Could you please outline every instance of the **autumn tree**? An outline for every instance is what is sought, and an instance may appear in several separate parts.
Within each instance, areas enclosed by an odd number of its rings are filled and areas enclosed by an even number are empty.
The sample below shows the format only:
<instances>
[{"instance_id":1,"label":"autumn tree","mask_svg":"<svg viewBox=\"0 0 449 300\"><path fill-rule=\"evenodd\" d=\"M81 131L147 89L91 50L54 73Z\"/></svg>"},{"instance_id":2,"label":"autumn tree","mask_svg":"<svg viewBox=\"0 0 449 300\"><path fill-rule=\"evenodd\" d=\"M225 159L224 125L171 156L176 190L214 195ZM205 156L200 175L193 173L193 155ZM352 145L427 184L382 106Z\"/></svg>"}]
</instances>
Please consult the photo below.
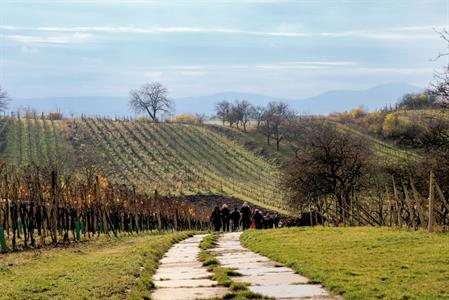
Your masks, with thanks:
<instances>
[{"instance_id":1,"label":"autumn tree","mask_svg":"<svg viewBox=\"0 0 449 300\"><path fill-rule=\"evenodd\" d=\"M138 90L131 90L130 93L131 98L129 103L132 110L138 113L142 113L146 112L150 117L153 121L158 122L158 114L163 113L168 113L172 110L173 106L172 102L168 97L168 90L161 83L157 82L152 82L142 85Z\"/></svg>"},{"instance_id":2,"label":"autumn tree","mask_svg":"<svg viewBox=\"0 0 449 300\"><path fill-rule=\"evenodd\" d=\"M412 110L430 108L437 102L437 97L430 91L424 91L426 92L415 94L408 94L404 95L400 101L398 102L397 107L400 109L407 109Z\"/></svg>"}]
</instances>

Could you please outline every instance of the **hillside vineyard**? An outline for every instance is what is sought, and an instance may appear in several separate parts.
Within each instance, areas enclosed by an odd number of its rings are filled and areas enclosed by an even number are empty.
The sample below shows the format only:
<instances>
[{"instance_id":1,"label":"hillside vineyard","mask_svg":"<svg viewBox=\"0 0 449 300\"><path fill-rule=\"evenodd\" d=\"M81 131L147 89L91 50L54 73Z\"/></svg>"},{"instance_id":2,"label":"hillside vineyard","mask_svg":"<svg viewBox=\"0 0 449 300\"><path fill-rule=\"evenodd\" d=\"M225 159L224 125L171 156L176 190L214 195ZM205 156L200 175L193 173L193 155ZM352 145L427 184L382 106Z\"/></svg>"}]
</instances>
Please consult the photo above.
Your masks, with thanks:
<instances>
[{"instance_id":1,"label":"hillside vineyard","mask_svg":"<svg viewBox=\"0 0 449 300\"><path fill-rule=\"evenodd\" d=\"M35 117L18 117L3 118L1 126L1 158L11 166L23 166L34 164L43 166L57 163L62 160L77 160L86 155L93 155L99 166L99 174L113 180L117 183L135 187L141 192L148 193L156 189L165 195L196 194L222 194L236 197L267 208L271 208L281 212L288 212L279 186L280 171L277 167L247 150L242 146L211 130L199 125L156 123L140 120L116 120L96 118L88 118L64 120L51 120Z\"/></svg>"}]
</instances>

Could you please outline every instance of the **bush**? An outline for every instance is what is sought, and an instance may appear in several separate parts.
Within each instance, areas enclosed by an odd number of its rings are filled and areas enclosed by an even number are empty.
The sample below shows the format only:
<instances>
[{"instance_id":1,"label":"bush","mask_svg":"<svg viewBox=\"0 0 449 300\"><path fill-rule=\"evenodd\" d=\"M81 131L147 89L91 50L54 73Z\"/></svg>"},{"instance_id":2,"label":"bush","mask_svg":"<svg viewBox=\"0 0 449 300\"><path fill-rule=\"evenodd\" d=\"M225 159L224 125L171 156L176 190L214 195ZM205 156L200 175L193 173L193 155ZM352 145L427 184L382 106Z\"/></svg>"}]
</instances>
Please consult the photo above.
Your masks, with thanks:
<instances>
[{"instance_id":1,"label":"bush","mask_svg":"<svg viewBox=\"0 0 449 300\"><path fill-rule=\"evenodd\" d=\"M373 113L368 113L364 119L365 124L368 128L368 133L378 135L382 134L383 125L385 116L383 113L379 112L371 112Z\"/></svg>"},{"instance_id":2,"label":"bush","mask_svg":"<svg viewBox=\"0 0 449 300\"><path fill-rule=\"evenodd\" d=\"M197 124L199 123L198 117L194 115L188 114L179 114L181 115L177 115L173 118L173 122L176 123Z\"/></svg>"},{"instance_id":3,"label":"bush","mask_svg":"<svg viewBox=\"0 0 449 300\"><path fill-rule=\"evenodd\" d=\"M357 119L365 117L367 114L367 113L362 107L358 107L351 110L350 114L353 119Z\"/></svg>"},{"instance_id":4,"label":"bush","mask_svg":"<svg viewBox=\"0 0 449 300\"><path fill-rule=\"evenodd\" d=\"M47 119L52 120L61 120L63 119L63 115L62 112L49 112L47 115Z\"/></svg>"},{"instance_id":5,"label":"bush","mask_svg":"<svg viewBox=\"0 0 449 300\"><path fill-rule=\"evenodd\" d=\"M431 95L428 91L423 93L413 94L407 94L402 97L397 106L401 109L408 109L413 110L418 109L431 108L437 100L435 96Z\"/></svg>"},{"instance_id":6,"label":"bush","mask_svg":"<svg viewBox=\"0 0 449 300\"><path fill-rule=\"evenodd\" d=\"M383 129L384 136L392 138L397 138L403 143L411 142L413 143L423 130L422 126L420 126L418 120L413 119L407 116L399 115L396 113L390 113L384 118Z\"/></svg>"}]
</instances>

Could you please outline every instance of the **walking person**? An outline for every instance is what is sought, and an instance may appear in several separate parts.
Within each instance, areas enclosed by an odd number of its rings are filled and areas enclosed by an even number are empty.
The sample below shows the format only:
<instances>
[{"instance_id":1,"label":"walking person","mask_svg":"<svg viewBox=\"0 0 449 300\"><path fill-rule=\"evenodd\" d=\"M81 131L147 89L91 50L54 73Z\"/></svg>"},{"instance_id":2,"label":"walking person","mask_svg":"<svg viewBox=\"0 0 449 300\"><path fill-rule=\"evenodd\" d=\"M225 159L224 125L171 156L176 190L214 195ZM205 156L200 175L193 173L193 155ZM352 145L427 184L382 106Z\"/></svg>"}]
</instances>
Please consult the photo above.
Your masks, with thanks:
<instances>
[{"instance_id":1,"label":"walking person","mask_svg":"<svg viewBox=\"0 0 449 300\"><path fill-rule=\"evenodd\" d=\"M222 223L221 218L221 214L220 210L218 206L216 206L211 215L210 220L213 226L215 231L220 231L220 230Z\"/></svg>"},{"instance_id":2,"label":"walking person","mask_svg":"<svg viewBox=\"0 0 449 300\"><path fill-rule=\"evenodd\" d=\"M249 228L251 224L251 210L246 201L244 203L241 209L240 210L241 216L242 230L244 230L249 229Z\"/></svg>"},{"instance_id":3,"label":"walking person","mask_svg":"<svg viewBox=\"0 0 449 300\"><path fill-rule=\"evenodd\" d=\"M279 227L280 219L278 215L276 214L272 217L273 221L274 228L278 228Z\"/></svg>"},{"instance_id":4,"label":"walking person","mask_svg":"<svg viewBox=\"0 0 449 300\"><path fill-rule=\"evenodd\" d=\"M264 227L264 218L260 211L258 210L256 210L253 216L253 217L255 224L255 228L258 229L263 229Z\"/></svg>"},{"instance_id":5,"label":"walking person","mask_svg":"<svg viewBox=\"0 0 449 300\"><path fill-rule=\"evenodd\" d=\"M236 232L237 231L239 230L240 216L240 212L239 214L238 208L235 208L231 215L232 225L232 231Z\"/></svg>"},{"instance_id":6,"label":"walking person","mask_svg":"<svg viewBox=\"0 0 449 300\"><path fill-rule=\"evenodd\" d=\"M221 211L221 216L223 228L223 231L226 232L230 230L230 218L231 216L230 211L227 205L228 204L223 204Z\"/></svg>"},{"instance_id":7,"label":"walking person","mask_svg":"<svg viewBox=\"0 0 449 300\"><path fill-rule=\"evenodd\" d=\"M272 229L274 224L273 220L273 216L271 215L269 215L265 218L264 223L264 228L267 229Z\"/></svg>"}]
</instances>

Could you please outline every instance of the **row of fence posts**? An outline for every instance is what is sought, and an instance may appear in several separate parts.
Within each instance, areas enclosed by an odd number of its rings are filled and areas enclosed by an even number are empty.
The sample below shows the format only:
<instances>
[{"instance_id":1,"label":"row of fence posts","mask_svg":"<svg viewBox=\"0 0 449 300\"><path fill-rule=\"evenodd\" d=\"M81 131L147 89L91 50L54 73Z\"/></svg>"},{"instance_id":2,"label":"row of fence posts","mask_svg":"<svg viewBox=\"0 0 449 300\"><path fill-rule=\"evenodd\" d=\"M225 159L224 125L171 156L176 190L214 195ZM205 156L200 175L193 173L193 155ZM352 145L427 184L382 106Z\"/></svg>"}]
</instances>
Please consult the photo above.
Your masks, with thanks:
<instances>
[{"instance_id":1,"label":"row of fence posts","mask_svg":"<svg viewBox=\"0 0 449 300\"><path fill-rule=\"evenodd\" d=\"M416 229L416 220L420 221L420 226L429 232L433 232L436 224L435 217L435 210L437 202L436 203L435 190L440 200L441 208L446 209L449 213L449 204L447 203L443 193L435 178L433 171L430 171L429 180L429 187L428 198L426 199L420 196L415 187L412 179L410 177L410 183L412 191L413 201L410 197L409 192L405 183L402 184L405 202L408 207L408 213L410 217L410 224L405 224ZM396 184L393 177L393 193L395 201L392 201L389 194L388 188L386 185L386 192L390 207L389 220L389 225L392 226L395 224L399 227L403 227L402 210L402 205L400 205L399 194L396 187ZM427 212L424 211L423 207L426 203L427 201ZM445 218L443 213L442 225L445 226ZM427 216L427 223L425 219Z\"/></svg>"},{"instance_id":2,"label":"row of fence posts","mask_svg":"<svg viewBox=\"0 0 449 300\"><path fill-rule=\"evenodd\" d=\"M23 182L28 189L22 193L18 192L22 186L18 178L16 185L9 186L7 177L5 174L4 189L4 201L0 203L0 249L2 253L9 252L5 232L6 230L8 234L8 239L12 229L12 249L16 250L16 239L22 237L26 248L28 240L34 247L36 230L41 239L41 246L45 245L45 238L50 236L53 244L57 244L60 236L63 241L71 241L68 237L71 230L74 240L80 241L82 233L92 235L112 232L116 236L118 231L128 233L155 230L159 231L185 229L204 229L209 225L202 209L195 206L194 204L168 197L161 197L155 189L153 198L142 194L136 195L135 190L130 190L125 187L119 188L111 187L100 196L100 184L97 176L95 186L85 187L84 191L82 185L69 187L63 191L58 186L56 172L51 173L51 187L47 186L35 178L25 177ZM44 200L43 194L44 189L49 191L49 197ZM87 197L93 195L91 200L76 197ZM77 190L75 194L72 194L73 189ZM61 197L64 202L59 203Z\"/></svg>"}]
</instances>

